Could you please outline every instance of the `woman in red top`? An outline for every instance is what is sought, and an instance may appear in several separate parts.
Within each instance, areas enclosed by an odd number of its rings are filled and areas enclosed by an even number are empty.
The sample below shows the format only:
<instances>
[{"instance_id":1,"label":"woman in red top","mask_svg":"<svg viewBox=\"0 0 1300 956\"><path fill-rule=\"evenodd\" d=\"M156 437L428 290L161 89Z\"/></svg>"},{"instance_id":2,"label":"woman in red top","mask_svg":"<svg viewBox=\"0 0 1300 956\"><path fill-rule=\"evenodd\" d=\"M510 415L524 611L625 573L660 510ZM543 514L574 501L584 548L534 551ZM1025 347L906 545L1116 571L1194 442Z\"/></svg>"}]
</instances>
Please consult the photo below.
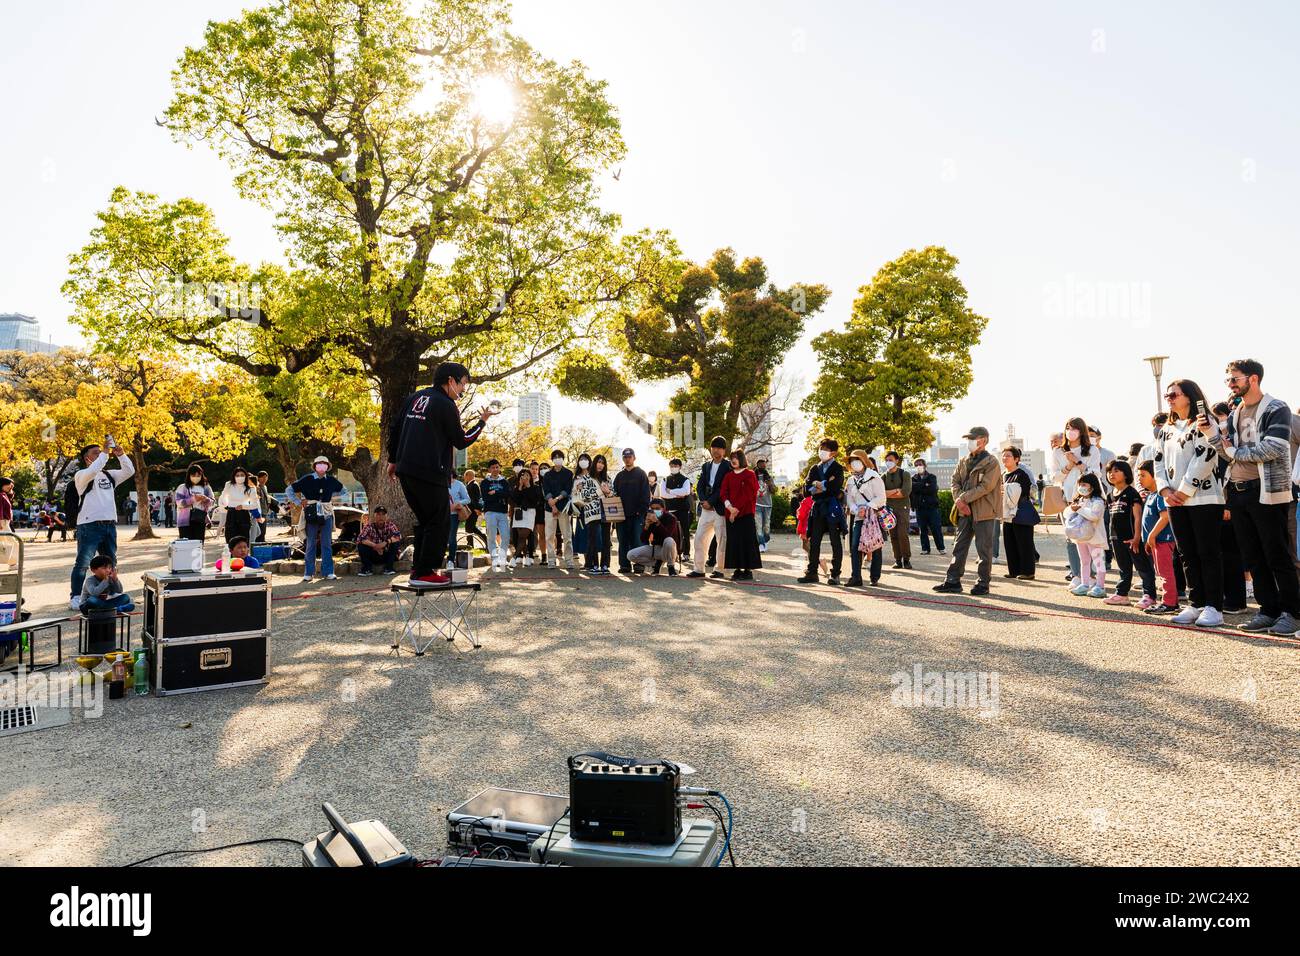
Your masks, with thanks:
<instances>
[{"instance_id":1,"label":"woman in red top","mask_svg":"<svg viewBox=\"0 0 1300 956\"><path fill-rule=\"evenodd\" d=\"M720 494L728 519L725 567L733 569L732 581L753 580L752 569L761 567L755 514L759 485L757 477L748 467L744 452L736 449L730 456L732 470L724 476L720 489Z\"/></svg>"}]
</instances>

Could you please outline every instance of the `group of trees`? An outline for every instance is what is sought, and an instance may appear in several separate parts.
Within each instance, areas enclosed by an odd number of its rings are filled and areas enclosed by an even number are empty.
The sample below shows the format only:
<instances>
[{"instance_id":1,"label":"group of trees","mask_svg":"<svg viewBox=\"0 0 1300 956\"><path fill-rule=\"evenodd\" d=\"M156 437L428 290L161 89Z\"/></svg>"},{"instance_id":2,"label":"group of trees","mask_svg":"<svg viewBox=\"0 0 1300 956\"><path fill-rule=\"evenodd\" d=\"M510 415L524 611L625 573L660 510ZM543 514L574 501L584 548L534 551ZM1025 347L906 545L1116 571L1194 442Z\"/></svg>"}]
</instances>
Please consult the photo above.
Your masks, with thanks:
<instances>
[{"instance_id":1,"label":"group of trees","mask_svg":"<svg viewBox=\"0 0 1300 956\"><path fill-rule=\"evenodd\" d=\"M571 398L612 404L658 436L661 451L682 454L716 432L751 448L788 441L798 381L778 370L831 293L817 283L776 284L762 259L720 249L705 264L690 262L667 232L620 233L620 220L599 203L599 179L623 159L624 146L614 105L580 64L549 61L510 31L506 5L495 0L430 0L415 13L406 0L284 0L208 25L201 43L181 53L163 123L179 142L208 145L229 163L239 193L271 211L284 246L281 263L238 262L211 209L193 198L168 199L119 186L83 248L73 255L64 290L96 356L78 356L74 407L95 408L93 429L65 423L55 464L82 439L104 431L100 408L134 423L118 440L228 450L253 435L275 449L283 464L322 452L356 475L374 501L400 513L404 502L383 475L387 463L383 438L406 395L431 381L432 368L451 357L470 364L477 390L553 384ZM954 259L941 249L925 249L890 263L863 291L847 329L815 339L823 370L804 406L818 427L857 441L918 442L929 417L969 383L969 351L985 321L967 310ZM642 415L628 405L639 382L676 384L666 408ZM497 434L490 439L511 457L538 436ZM21 429L19 444L41 461L52 452Z\"/></svg>"}]
</instances>

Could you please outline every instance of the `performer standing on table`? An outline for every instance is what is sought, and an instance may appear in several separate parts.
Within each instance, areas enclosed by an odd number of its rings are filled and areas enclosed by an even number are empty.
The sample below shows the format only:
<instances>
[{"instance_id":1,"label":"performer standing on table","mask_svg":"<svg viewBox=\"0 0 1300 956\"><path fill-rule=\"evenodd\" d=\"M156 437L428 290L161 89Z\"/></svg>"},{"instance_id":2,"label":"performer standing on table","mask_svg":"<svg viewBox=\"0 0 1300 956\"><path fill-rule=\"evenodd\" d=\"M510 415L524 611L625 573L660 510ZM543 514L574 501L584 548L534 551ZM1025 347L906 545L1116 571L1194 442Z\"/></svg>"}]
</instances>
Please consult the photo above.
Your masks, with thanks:
<instances>
[{"instance_id":1,"label":"performer standing on table","mask_svg":"<svg viewBox=\"0 0 1300 956\"><path fill-rule=\"evenodd\" d=\"M387 451L389 477L400 481L406 500L415 516L413 563L410 578L413 583L448 584L451 578L441 571L447 550L450 519L448 502L452 467L453 448L466 448L478 438L489 418L497 412L486 406L479 412L480 421L467 431L463 429L457 401L469 386L469 372L462 364L447 362L436 367L433 386L419 390L407 399L390 428Z\"/></svg>"}]
</instances>

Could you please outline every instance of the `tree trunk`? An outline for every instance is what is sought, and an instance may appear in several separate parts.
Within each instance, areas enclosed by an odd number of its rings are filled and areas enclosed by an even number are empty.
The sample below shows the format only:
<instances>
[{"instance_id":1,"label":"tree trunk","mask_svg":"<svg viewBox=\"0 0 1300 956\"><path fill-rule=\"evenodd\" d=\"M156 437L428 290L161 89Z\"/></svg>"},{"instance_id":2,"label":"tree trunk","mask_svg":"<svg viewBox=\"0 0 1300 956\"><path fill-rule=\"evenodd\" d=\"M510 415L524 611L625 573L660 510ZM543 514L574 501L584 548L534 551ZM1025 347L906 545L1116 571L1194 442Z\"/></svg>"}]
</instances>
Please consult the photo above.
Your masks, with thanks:
<instances>
[{"instance_id":1,"label":"tree trunk","mask_svg":"<svg viewBox=\"0 0 1300 956\"><path fill-rule=\"evenodd\" d=\"M379 453L377 457L372 456L368 449L359 449L348 467L366 492L369 511L381 505L387 508L389 519L396 523L404 535L410 535L414 528L415 520L399 484L388 477L387 439L393 418L399 414L406 400L417 388L419 364L417 355L394 352L394 359L378 370L380 382L380 418Z\"/></svg>"},{"instance_id":2,"label":"tree trunk","mask_svg":"<svg viewBox=\"0 0 1300 956\"><path fill-rule=\"evenodd\" d=\"M135 468L135 484L137 499L138 530L132 540L146 540L158 538L153 530L149 502L148 481L150 468L145 461L145 453L142 440L138 437L134 443L132 458Z\"/></svg>"}]
</instances>

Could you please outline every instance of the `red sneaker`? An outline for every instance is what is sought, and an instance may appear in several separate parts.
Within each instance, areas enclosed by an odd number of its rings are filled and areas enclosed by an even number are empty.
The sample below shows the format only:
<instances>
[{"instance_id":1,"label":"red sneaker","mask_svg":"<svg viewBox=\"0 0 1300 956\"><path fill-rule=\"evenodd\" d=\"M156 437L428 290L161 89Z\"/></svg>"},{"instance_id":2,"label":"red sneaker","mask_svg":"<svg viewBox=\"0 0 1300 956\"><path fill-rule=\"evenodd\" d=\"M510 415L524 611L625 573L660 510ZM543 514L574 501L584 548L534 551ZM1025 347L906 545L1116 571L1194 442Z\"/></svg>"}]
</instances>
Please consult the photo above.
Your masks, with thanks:
<instances>
[{"instance_id":1,"label":"red sneaker","mask_svg":"<svg viewBox=\"0 0 1300 956\"><path fill-rule=\"evenodd\" d=\"M448 575L438 572L434 572L417 578L412 578L412 583L443 584L449 584L451 580Z\"/></svg>"}]
</instances>

